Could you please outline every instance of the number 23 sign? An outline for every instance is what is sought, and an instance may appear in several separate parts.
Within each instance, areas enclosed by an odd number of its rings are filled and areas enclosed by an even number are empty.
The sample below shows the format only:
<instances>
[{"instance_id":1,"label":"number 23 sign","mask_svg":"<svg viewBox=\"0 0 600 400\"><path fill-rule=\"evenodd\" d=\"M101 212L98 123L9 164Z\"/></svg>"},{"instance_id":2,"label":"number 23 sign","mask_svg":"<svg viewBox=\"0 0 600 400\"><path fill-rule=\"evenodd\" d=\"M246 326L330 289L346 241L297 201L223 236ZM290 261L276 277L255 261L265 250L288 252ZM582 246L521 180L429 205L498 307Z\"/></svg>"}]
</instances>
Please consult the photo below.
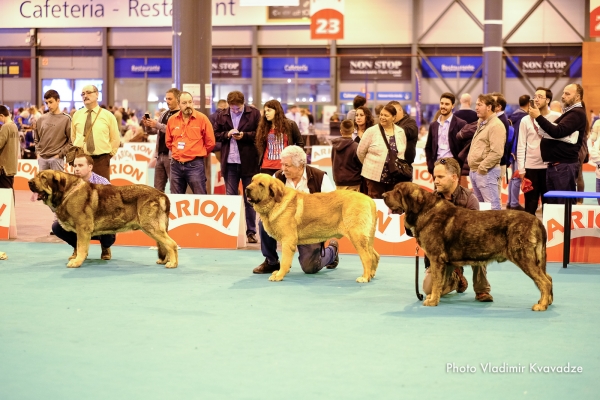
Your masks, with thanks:
<instances>
[{"instance_id":1,"label":"number 23 sign","mask_svg":"<svg viewBox=\"0 0 600 400\"><path fill-rule=\"evenodd\" d=\"M336 40L343 39L344 35L344 17L343 13L344 7L344 0L311 0L311 39L321 39Z\"/></svg>"}]
</instances>

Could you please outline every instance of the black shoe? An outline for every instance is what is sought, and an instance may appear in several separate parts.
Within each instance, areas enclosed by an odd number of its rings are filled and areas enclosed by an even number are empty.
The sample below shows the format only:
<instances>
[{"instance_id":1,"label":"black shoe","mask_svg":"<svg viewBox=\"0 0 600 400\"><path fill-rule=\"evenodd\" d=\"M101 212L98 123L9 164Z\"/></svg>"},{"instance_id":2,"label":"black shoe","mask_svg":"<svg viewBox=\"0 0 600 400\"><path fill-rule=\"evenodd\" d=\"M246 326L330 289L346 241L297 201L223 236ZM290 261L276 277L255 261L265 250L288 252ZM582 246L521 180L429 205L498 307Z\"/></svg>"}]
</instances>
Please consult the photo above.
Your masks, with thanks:
<instances>
[{"instance_id":1,"label":"black shoe","mask_svg":"<svg viewBox=\"0 0 600 400\"><path fill-rule=\"evenodd\" d=\"M334 261L330 264L326 265L327 270L328 269L334 269L338 266L339 262L339 244L337 240L335 239L330 239L329 246L327 247L333 247L335 250L335 257Z\"/></svg>"},{"instance_id":2,"label":"black shoe","mask_svg":"<svg viewBox=\"0 0 600 400\"><path fill-rule=\"evenodd\" d=\"M272 265L268 264L268 262L265 258L265 261L253 270L254 275L255 274L271 274L276 271L280 269L280 264L278 261L276 264Z\"/></svg>"},{"instance_id":3,"label":"black shoe","mask_svg":"<svg viewBox=\"0 0 600 400\"><path fill-rule=\"evenodd\" d=\"M250 243L256 243L258 242L256 238L255 233L251 232L247 234L247 242Z\"/></svg>"},{"instance_id":4,"label":"black shoe","mask_svg":"<svg viewBox=\"0 0 600 400\"><path fill-rule=\"evenodd\" d=\"M525 211L525 208L523 207L519 204L519 205L513 207L508 205L507 206L506 208L508 209L521 211Z\"/></svg>"},{"instance_id":5,"label":"black shoe","mask_svg":"<svg viewBox=\"0 0 600 400\"><path fill-rule=\"evenodd\" d=\"M55 233L52 231L50 231L49 235L55 236Z\"/></svg>"}]
</instances>

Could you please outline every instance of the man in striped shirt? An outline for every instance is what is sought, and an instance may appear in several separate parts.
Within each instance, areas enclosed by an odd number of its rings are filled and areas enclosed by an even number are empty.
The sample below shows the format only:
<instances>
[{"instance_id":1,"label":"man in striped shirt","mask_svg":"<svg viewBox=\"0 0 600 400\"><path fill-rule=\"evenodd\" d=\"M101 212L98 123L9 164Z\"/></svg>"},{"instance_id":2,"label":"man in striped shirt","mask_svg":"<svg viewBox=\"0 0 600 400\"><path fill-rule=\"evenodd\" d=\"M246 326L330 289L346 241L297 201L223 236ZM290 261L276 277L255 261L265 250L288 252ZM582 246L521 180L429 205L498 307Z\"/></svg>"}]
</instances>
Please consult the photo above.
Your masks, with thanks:
<instances>
[{"instance_id":1,"label":"man in striped shirt","mask_svg":"<svg viewBox=\"0 0 600 400\"><path fill-rule=\"evenodd\" d=\"M88 154L75 158L73 166L74 166L74 174L78 176L89 183L106 185L110 185L110 182L105 178L93 172L92 171L94 163L93 158ZM76 258L77 254L77 236L75 232L67 231L60 225L58 221L53 221L52 230L57 237L63 240L74 248L73 256L69 257L69 260ZM101 245L101 260L111 260L111 252L110 248L114 243L116 239L115 233L91 237L91 240L99 240Z\"/></svg>"}]
</instances>

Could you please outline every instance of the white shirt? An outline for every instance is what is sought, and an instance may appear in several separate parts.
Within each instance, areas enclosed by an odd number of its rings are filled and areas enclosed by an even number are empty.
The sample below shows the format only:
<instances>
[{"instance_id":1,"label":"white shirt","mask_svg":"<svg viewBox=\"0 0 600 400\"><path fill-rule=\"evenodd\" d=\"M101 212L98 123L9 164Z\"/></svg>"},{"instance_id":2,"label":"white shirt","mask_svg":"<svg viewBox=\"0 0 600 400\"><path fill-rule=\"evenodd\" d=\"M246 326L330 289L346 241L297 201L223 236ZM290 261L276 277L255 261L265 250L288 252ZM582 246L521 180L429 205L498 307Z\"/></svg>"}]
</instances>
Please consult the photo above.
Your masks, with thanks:
<instances>
[{"instance_id":1,"label":"white shirt","mask_svg":"<svg viewBox=\"0 0 600 400\"><path fill-rule=\"evenodd\" d=\"M302 192L306 193L310 193L309 189L307 185L307 180L306 167L300 180L295 186L292 179L286 179L286 182L285 186L296 190ZM322 182L321 187L321 193L331 192L335 190L329 178L325 172Z\"/></svg>"},{"instance_id":2,"label":"white shirt","mask_svg":"<svg viewBox=\"0 0 600 400\"><path fill-rule=\"evenodd\" d=\"M593 141L592 138L589 138L587 144L588 144L589 158L591 163L595 163L597 167L596 170L596 178L600 180L600 137Z\"/></svg>"},{"instance_id":3,"label":"white shirt","mask_svg":"<svg viewBox=\"0 0 600 400\"><path fill-rule=\"evenodd\" d=\"M537 122L533 120L529 115L527 115L521 119L519 130L519 134L517 148L517 160L519 173L524 174L526 169L544 169L548 166L543 162L540 149L541 135L544 132ZM553 122L562 115L559 113L551 110L550 113L544 116L548 121ZM537 127L537 133L535 127Z\"/></svg>"}]
</instances>

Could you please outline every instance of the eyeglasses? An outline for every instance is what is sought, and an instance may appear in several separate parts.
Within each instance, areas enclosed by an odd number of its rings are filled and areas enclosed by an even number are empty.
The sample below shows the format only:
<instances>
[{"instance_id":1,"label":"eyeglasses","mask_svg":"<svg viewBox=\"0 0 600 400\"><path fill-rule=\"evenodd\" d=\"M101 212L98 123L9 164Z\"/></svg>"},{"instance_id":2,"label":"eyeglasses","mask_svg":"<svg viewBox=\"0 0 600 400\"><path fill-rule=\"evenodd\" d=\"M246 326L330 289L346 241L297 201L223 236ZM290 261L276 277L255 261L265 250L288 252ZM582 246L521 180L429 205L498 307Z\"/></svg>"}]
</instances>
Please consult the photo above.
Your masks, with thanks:
<instances>
[{"instance_id":1,"label":"eyeglasses","mask_svg":"<svg viewBox=\"0 0 600 400\"><path fill-rule=\"evenodd\" d=\"M543 100L547 98L547 97L539 95L535 95L535 98L538 99Z\"/></svg>"},{"instance_id":2,"label":"eyeglasses","mask_svg":"<svg viewBox=\"0 0 600 400\"><path fill-rule=\"evenodd\" d=\"M83 91L81 94L82 97L86 95L89 95L93 93L96 93L96 91Z\"/></svg>"}]
</instances>

